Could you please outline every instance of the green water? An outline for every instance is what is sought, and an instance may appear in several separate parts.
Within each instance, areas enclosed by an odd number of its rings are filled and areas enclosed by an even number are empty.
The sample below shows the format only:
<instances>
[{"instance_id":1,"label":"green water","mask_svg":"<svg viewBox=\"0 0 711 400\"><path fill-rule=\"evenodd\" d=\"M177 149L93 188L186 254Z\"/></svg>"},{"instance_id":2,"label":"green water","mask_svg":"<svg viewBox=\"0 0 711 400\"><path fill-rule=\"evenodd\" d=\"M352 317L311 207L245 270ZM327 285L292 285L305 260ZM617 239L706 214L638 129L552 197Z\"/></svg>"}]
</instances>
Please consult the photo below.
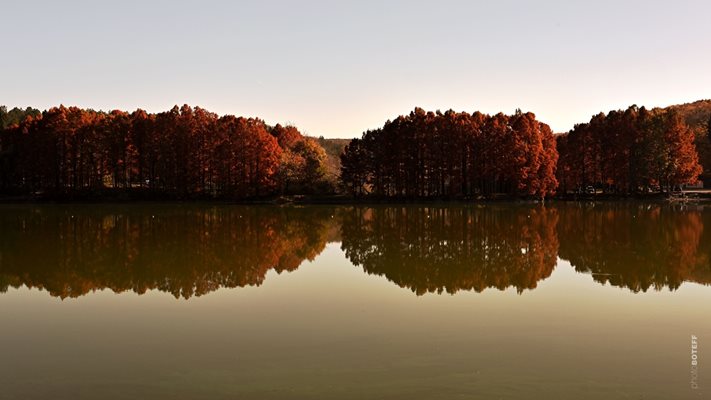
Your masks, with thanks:
<instances>
[{"instance_id":1,"label":"green water","mask_svg":"<svg viewBox=\"0 0 711 400\"><path fill-rule=\"evenodd\" d=\"M568 203L428 206L316 206L294 207L156 204L144 205L2 205L0 213L0 399L417 399L701 399L711 395L711 262L711 207L622 202L589 204ZM698 371L691 373L691 335L698 337Z\"/></svg>"}]
</instances>

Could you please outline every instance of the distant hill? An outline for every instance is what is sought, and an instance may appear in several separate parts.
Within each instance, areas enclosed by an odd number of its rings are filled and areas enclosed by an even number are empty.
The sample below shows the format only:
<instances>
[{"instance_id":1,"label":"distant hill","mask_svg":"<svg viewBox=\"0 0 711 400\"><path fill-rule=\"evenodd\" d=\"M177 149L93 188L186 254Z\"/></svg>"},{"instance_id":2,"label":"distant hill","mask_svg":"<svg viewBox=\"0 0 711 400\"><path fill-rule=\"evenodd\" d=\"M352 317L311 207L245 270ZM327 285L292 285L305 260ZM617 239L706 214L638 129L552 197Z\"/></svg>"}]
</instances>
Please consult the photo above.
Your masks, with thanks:
<instances>
[{"instance_id":1,"label":"distant hill","mask_svg":"<svg viewBox=\"0 0 711 400\"><path fill-rule=\"evenodd\" d=\"M323 147L328 157L326 165L327 173L327 178L333 182L337 182L340 175L340 169L341 165L340 160L340 156L346 145L348 145L352 139L332 139L321 137L315 138L319 144Z\"/></svg>"},{"instance_id":2,"label":"distant hill","mask_svg":"<svg viewBox=\"0 0 711 400\"><path fill-rule=\"evenodd\" d=\"M687 124L696 133L696 145L703 171L701 178L704 182L706 188L711 188L711 143L708 132L708 123L711 116L711 100L701 100L690 103L669 106L665 108L677 111L683 117Z\"/></svg>"},{"instance_id":3,"label":"distant hill","mask_svg":"<svg viewBox=\"0 0 711 400\"><path fill-rule=\"evenodd\" d=\"M707 100L701 100L691 103L687 103L679 105L673 105L665 108L668 109L675 110L683 116L687 124L699 135L707 133L707 124L711 115L711 99Z\"/></svg>"}]
</instances>

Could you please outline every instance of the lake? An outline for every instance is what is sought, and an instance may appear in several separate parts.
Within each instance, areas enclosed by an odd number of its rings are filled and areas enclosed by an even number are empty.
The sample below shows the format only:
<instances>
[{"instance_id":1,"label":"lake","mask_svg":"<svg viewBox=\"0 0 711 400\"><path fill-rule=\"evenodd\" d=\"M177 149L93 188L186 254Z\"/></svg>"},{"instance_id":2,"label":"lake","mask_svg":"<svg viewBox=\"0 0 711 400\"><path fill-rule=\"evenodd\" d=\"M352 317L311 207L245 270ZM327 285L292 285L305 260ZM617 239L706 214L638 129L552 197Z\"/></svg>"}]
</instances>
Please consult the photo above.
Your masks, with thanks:
<instances>
[{"instance_id":1,"label":"lake","mask_svg":"<svg viewBox=\"0 0 711 400\"><path fill-rule=\"evenodd\" d=\"M630 202L395 206L253 206L185 204L1 205L0 212L0 399L455 399L701 399L711 395L711 255L711 207Z\"/></svg>"}]
</instances>

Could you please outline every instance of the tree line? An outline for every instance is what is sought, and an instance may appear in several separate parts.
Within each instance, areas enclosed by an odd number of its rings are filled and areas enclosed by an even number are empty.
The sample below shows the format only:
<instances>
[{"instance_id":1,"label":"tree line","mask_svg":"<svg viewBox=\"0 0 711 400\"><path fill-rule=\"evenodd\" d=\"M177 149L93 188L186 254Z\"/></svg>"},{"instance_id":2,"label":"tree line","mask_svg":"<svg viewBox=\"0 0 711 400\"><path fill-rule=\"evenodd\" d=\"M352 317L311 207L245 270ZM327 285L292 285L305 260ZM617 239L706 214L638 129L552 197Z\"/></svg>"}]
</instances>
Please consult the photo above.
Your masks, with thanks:
<instances>
[{"instance_id":1,"label":"tree line","mask_svg":"<svg viewBox=\"0 0 711 400\"><path fill-rule=\"evenodd\" d=\"M158 113L113 111L107 112L60 106L45 111L0 107L0 194L54 197L125 193L164 198L219 198L237 200L259 199L281 195L315 195L341 193L348 196L381 199L429 199L538 198L592 191L623 195L666 191L697 180L704 165L711 165L710 134L699 133L700 122L690 128L677 108L647 110L636 106L593 116L590 122L577 125L570 132L557 136L531 112L489 115L478 112L428 112L420 108L385 123L381 128L367 131L344 146L343 141L308 138L293 126L270 126L260 119L217 115L202 108L185 106ZM706 118L704 101L692 115Z\"/></svg>"},{"instance_id":2,"label":"tree line","mask_svg":"<svg viewBox=\"0 0 711 400\"><path fill-rule=\"evenodd\" d=\"M330 192L333 185L324 179L325 151L315 140L304 136L293 126L270 126L260 119L217 115L199 107L184 106L152 115L140 109L130 113L120 111L102 112L71 107L55 107L41 113L32 110L11 119L3 114L9 122L0 134L0 192L17 194L38 193L61 195L91 193L107 189L150 193L175 198L192 198L197 197L243 199L258 198L278 194Z\"/></svg>"},{"instance_id":3,"label":"tree line","mask_svg":"<svg viewBox=\"0 0 711 400\"><path fill-rule=\"evenodd\" d=\"M41 113L39 110L29 107L22 109L15 107L9 110L6 106L0 104L0 130L3 130L13 125L16 125L22 122L26 117L31 116L35 117L41 115Z\"/></svg>"},{"instance_id":4,"label":"tree line","mask_svg":"<svg viewBox=\"0 0 711 400\"><path fill-rule=\"evenodd\" d=\"M561 193L576 191L589 187L619 194L666 191L684 184L695 183L702 170L696 149L694 133L675 111L659 109L653 110L632 106L627 109L596 115L587 123L577 125L568 133L557 138L557 148L560 155L557 172Z\"/></svg>"},{"instance_id":5,"label":"tree line","mask_svg":"<svg viewBox=\"0 0 711 400\"><path fill-rule=\"evenodd\" d=\"M480 113L430 112L417 108L409 114L385 123L383 127L365 132L361 138L352 140L341 157L342 183L353 196L369 195L390 198L468 198L498 194L513 196L545 197L554 194L557 186L555 171L558 156L554 136L549 126L536 120L535 114L517 111L514 115L497 114L492 116Z\"/></svg>"},{"instance_id":6,"label":"tree line","mask_svg":"<svg viewBox=\"0 0 711 400\"><path fill-rule=\"evenodd\" d=\"M569 133L554 136L547 125L536 120L535 115L518 111L513 115L498 114L491 116L480 113L430 112L417 108L408 115L386 122L382 128L367 131L358 139L352 140L341 157L342 183L353 196L365 196L408 199L437 198L489 198L498 196L540 198L557 194L578 193L592 190L619 195L669 191L682 185L696 183L702 170L695 142L699 140L675 109L648 109L632 106L627 109L594 116L589 123L576 125Z\"/></svg>"}]
</instances>

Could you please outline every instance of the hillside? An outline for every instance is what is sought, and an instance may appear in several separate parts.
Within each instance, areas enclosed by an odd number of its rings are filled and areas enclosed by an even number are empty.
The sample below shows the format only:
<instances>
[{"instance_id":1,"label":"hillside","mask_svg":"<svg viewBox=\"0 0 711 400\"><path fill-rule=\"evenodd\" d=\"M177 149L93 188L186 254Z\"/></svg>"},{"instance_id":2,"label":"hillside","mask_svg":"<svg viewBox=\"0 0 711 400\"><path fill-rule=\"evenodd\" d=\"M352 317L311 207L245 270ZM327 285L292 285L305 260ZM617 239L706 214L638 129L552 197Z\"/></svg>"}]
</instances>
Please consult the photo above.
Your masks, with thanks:
<instances>
[{"instance_id":1,"label":"hillside","mask_svg":"<svg viewBox=\"0 0 711 400\"><path fill-rule=\"evenodd\" d=\"M686 122L697 134L707 133L707 124L711 115L711 99L707 100L700 100L692 103L688 103L666 107L666 109L675 110L683 116Z\"/></svg>"},{"instance_id":2,"label":"hillside","mask_svg":"<svg viewBox=\"0 0 711 400\"><path fill-rule=\"evenodd\" d=\"M327 157L326 167L327 173L326 171L327 178L333 182L338 182L340 174L340 168L341 164L340 160L340 156L346 145L348 145L352 139L334 139L321 137L315 138L321 147L325 150Z\"/></svg>"}]
</instances>

